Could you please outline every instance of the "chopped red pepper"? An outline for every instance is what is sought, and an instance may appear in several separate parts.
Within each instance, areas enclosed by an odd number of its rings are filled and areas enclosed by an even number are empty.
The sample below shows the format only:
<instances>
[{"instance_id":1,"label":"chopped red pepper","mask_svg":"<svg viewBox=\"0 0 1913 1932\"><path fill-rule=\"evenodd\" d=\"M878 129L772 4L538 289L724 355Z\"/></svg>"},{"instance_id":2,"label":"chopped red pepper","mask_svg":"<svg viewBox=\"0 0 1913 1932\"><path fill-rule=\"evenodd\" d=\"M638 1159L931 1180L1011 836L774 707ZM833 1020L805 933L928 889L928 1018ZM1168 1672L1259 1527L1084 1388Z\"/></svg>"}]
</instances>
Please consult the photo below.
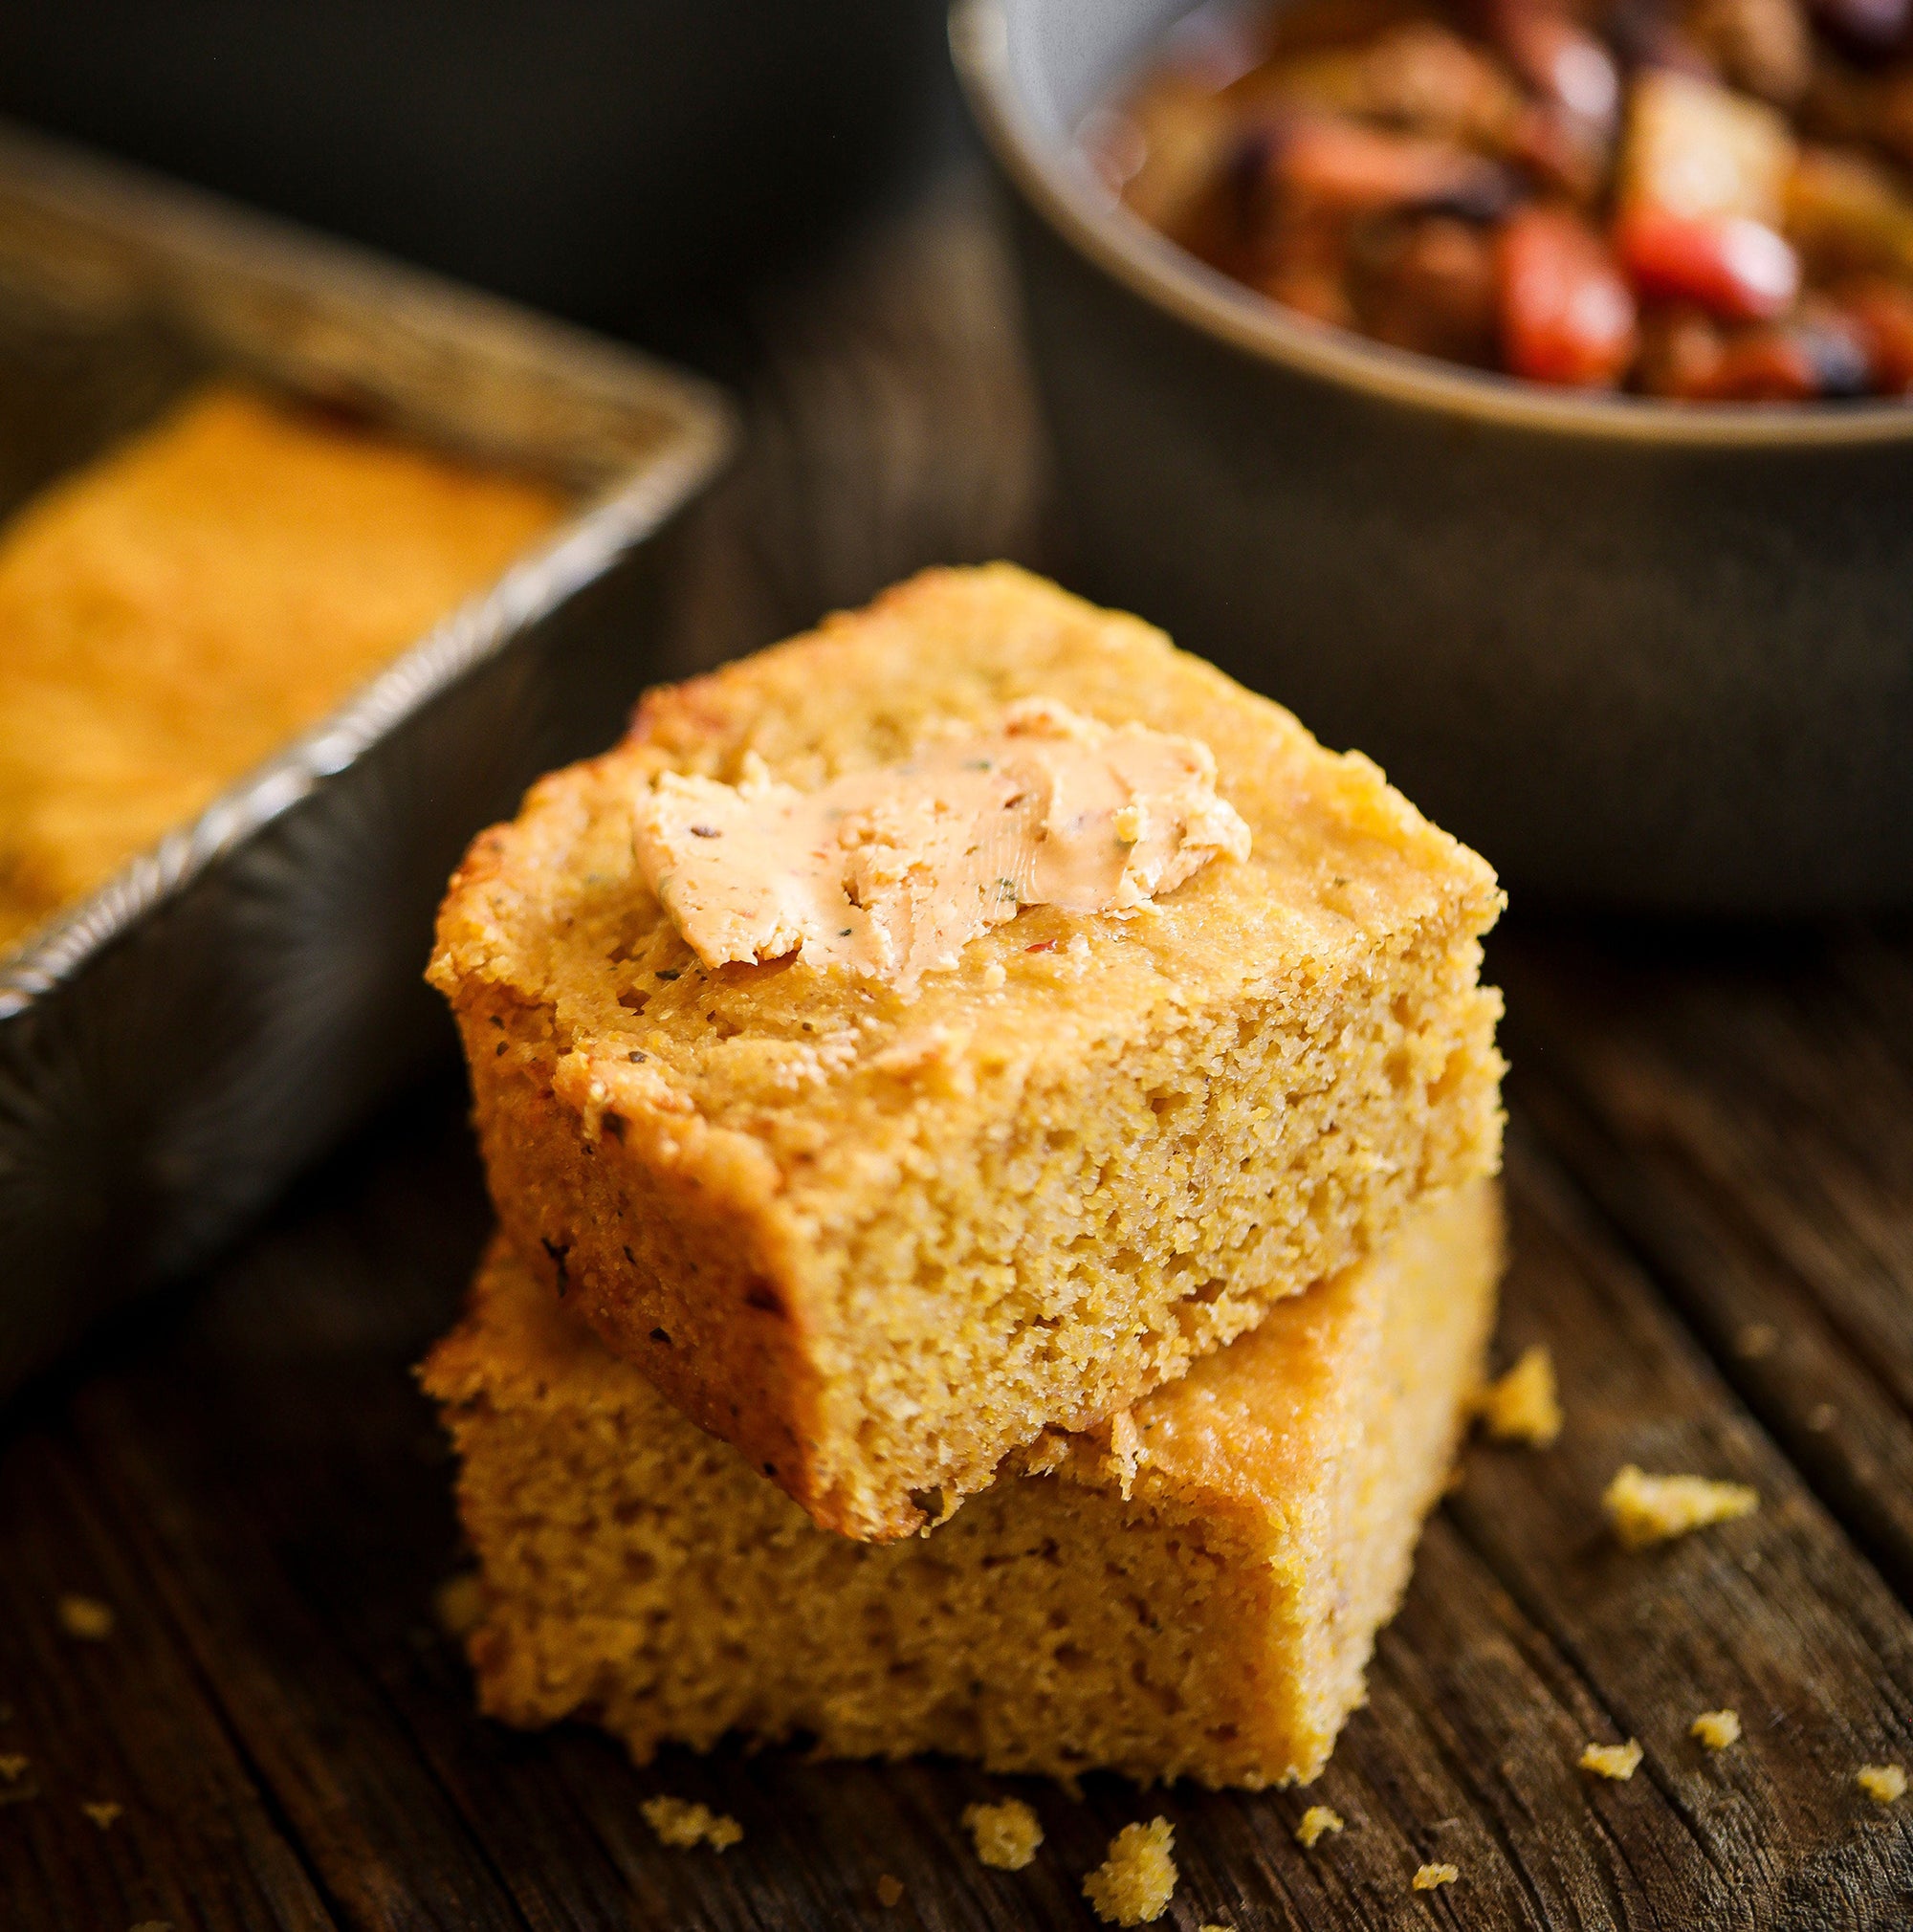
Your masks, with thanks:
<instances>
[{"instance_id":1,"label":"chopped red pepper","mask_svg":"<svg viewBox=\"0 0 1913 1932\"><path fill-rule=\"evenodd\" d=\"M1499 267L1502 340L1509 369L1531 380L1573 386L1609 387L1617 384L1633 363L1638 340L1635 297L1601 237L1574 213L1561 208L1534 207L1516 211L1500 235Z\"/></svg>"},{"instance_id":2,"label":"chopped red pepper","mask_svg":"<svg viewBox=\"0 0 1913 1932\"><path fill-rule=\"evenodd\" d=\"M1729 320L1767 320L1786 313L1798 296L1801 271L1797 253L1778 232L1765 224L1736 216L1686 217L1643 205L1625 211L1616 224L1615 241L1621 259L1639 294L1650 298L1689 299Z\"/></svg>"}]
</instances>

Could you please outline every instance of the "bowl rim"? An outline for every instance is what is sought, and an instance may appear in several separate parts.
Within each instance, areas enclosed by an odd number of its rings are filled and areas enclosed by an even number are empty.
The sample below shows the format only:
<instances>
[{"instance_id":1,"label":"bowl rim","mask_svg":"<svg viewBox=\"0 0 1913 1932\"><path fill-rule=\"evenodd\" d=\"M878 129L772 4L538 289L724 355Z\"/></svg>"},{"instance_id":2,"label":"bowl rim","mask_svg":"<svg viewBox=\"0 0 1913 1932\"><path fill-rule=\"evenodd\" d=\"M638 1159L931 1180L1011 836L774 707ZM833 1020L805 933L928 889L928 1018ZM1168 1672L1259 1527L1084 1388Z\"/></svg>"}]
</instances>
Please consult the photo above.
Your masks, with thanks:
<instances>
[{"instance_id":1,"label":"bowl rim","mask_svg":"<svg viewBox=\"0 0 1913 1932\"><path fill-rule=\"evenodd\" d=\"M954 0L948 20L952 53L969 107L993 158L1031 208L1076 252L1132 293L1204 335L1264 362L1383 401L1486 424L1600 440L1695 448L1864 446L1913 441L1913 400L1883 399L1858 404L1676 404L1644 397L1563 390L1387 347L1347 331L1301 318L1211 269L1145 224L1097 182L1080 156L1046 138L1023 103L1010 54L1006 0Z\"/></svg>"}]
</instances>

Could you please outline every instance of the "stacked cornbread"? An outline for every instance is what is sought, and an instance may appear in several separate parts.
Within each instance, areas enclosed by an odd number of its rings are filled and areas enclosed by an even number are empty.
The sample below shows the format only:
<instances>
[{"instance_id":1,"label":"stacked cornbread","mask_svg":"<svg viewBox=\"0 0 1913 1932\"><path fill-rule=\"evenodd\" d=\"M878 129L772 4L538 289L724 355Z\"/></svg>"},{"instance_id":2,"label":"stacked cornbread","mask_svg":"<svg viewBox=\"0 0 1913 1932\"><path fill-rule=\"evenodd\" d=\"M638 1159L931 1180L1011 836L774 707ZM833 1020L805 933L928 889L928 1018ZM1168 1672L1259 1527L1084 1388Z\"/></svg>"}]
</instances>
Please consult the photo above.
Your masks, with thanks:
<instances>
[{"instance_id":1,"label":"stacked cornbread","mask_svg":"<svg viewBox=\"0 0 1913 1932\"><path fill-rule=\"evenodd\" d=\"M488 1594L471 1647L486 1708L520 1723L590 1713L646 1755L661 1741L808 1732L839 1753L968 1752L1001 1769L1124 1771L1250 1786L1314 1775L1360 1690L1374 1633L1392 1612L1478 1378L1499 1273L1497 996L1479 985L1480 941L1500 905L1489 868L1418 815L1364 758L1328 754L1287 714L1125 618L1004 566L927 574L811 635L647 701L622 745L535 788L517 821L480 836L450 889L430 973L459 1017L501 1232L462 1322L424 1369L464 1457L460 1498Z\"/></svg>"}]
</instances>

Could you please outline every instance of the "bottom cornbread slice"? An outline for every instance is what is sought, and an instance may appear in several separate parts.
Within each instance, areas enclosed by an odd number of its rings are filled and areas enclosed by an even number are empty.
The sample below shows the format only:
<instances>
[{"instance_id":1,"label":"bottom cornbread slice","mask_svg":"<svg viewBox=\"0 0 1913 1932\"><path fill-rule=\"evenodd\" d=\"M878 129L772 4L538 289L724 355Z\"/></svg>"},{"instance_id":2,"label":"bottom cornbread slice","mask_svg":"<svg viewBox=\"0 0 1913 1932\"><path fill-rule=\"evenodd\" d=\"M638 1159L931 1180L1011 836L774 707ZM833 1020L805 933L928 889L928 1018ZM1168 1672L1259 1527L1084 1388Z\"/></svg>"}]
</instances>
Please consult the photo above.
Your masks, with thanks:
<instances>
[{"instance_id":1,"label":"bottom cornbread slice","mask_svg":"<svg viewBox=\"0 0 1913 1932\"><path fill-rule=\"evenodd\" d=\"M1486 1181L1418 1206L1384 1253L1272 1309L1260 1327L1093 1433L1044 1437L935 1532L880 1547L825 1532L724 1442L701 1432L570 1317L501 1242L481 1266L466 1317L423 1368L461 1452L460 1510L483 1569L487 1612L468 1642L485 1711L519 1725L584 1715L620 1736L641 1761L667 1740L706 1747L729 1730L767 1740L804 1734L830 1755L963 1754L999 1770L1066 1774L1103 1766L1133 1776L1254 1787L1315 1776L1362 1688L1375 1632L1399 1602L1421 1521L1442 1488L1479 1379L1502 1261L1499 1196Z\"/></svg>"}]
</instances>

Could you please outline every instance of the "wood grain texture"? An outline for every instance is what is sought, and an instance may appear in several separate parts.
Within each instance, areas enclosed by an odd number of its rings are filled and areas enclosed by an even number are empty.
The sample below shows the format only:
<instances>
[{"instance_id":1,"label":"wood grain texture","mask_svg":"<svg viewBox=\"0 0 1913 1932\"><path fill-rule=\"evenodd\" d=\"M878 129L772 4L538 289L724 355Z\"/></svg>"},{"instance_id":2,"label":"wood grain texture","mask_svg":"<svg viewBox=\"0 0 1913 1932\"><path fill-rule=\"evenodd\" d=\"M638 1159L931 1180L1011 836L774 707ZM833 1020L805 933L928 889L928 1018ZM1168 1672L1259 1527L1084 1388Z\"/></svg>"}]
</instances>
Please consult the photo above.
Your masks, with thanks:
<instances>
[{"instance_id":1,"label":"wood grain texture","mask_svg":"<svg viewBox=\"0 0 1913 1932\"><path fill-rule=\"evenodd\" d=\"M1424 1540L1408 1603L1380 1642L1369 1697L1317 1787L1264 1795L998 1780L950 1761L813 1765L797 1752L668 1754L643 1772L583 1726L523 1737L476 1719L466 1669L432 1619L432 1591L461 1565L445 1444L408 1370L454 1309L488 1219L457 1093L422 1094L309 1182L247 1249L0 1423L0 1756L30 1761L0 1788L0 1925L33 1932L86 1928L680 1927L723 1932L1092 1926L1079 1886L1119 1825L1160 1812L1175 1824L1181 1880L1166 1923L1259 1928L1865 1927L1913 1918L1913 1804L1877 1808L1853 1784L1860 1762L1913 1761L1913 1623L1885 1582L1912 1579L1913 966L1874 933L1713 945L1517 931L1497 955L1510 993L1519 1117L1509 1175L1515 1243L1502 1347L1546 1341L1560 1366L1569 1427L1550 1452L1476 1445ZM1002 266L974 185L957 184L765 310L754 450L704 520L681 588L677 669L760 643L924 562L1009 554L1058 565ZM1764 1497L1757 1515L1660 1549L1623 1553L1600 1522L1599 1491L1624 1460L1751 1481ZM982 1868L959 1824L965 1803L1014 1789L1038 1809L1046 1842L1022 1874ZM662 1849L638 1807L664 1790L735 1813L746 1837L725 1855ZM1631 1782L1606 1785L1576 1768L1582 1745L1634 1736L1646 1755ZM114 1606L113 1636L86 1645L61 1632L55 1602L72 1590ZM1715 1756L1686 1736L1694 1713L1738 1707L1744 1740ZM1305 1854L1292 1830L1308 1803L1333 1805L1349 1828ZM1456 1887L1417 1895L1410 1877L1432 1859L1458 1865ZM99 1797L125 1807L103 1832L78 1807Z\"/></svg>"},{"instance_id":2,"label":"wood grain texture","mask_svg":"<svg viewBox=\"0 0 1913 1932\"><path fill-rule=\"evenodd\" d=\"M1540 930L1505 938L1496 958L1508 991L1512 1089L1636 1247L1740 1394L1903 1596L1913 1595L1913 949L1887 933L1857 929L1760 934Z\"/></svg>"}]
</instances>

